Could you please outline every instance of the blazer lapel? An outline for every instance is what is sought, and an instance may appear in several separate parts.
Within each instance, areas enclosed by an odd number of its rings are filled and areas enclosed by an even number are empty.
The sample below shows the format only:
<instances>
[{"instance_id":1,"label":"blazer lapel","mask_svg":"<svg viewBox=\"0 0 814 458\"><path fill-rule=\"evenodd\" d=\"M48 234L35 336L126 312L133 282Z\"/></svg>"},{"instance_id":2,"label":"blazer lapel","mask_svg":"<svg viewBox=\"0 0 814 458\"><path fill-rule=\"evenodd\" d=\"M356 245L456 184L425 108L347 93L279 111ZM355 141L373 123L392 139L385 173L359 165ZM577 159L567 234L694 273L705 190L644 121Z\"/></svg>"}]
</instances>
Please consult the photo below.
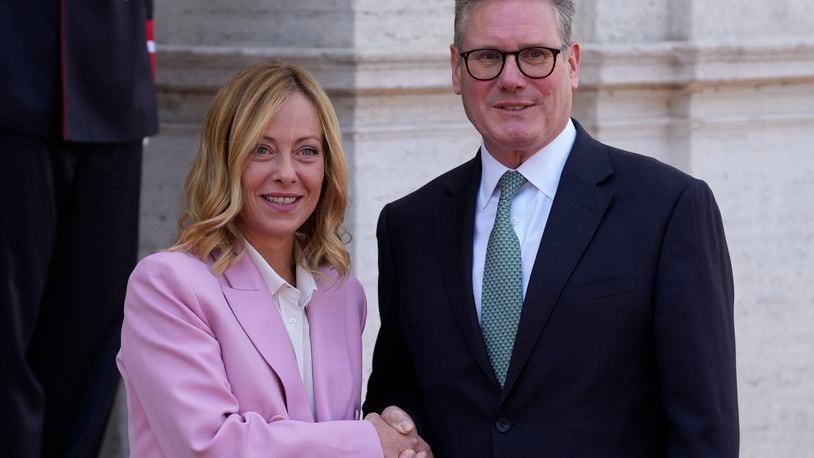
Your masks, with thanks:
<instances>
[{"instance_id":1,"label":"blazer lapel","mask_svg":"<svg viewBox=\"0 0 814 458\"><path fill-rule=\"evenodd\" d=\"M577 138L564 168L531 275L525 299L503 395L505 397L518 377L546 325L563 288L599 225L612 198L612 191L596 185L612 174L612 166L602 144L592 139L575 121L578 133Z\"/></svg>"},{"instance_id":2,"label":"blazer lapel","mask_svg":"<svg viewBox=\"0 0 814 458\"><path fill-rule=\"evenodd\" d=\"M317 276L317 289L308 306L308 316L310 332L311 352L316 417L316 421L327 421L342 418L345 400L353 398L353 380L352 367L345 340L345 318L346 308L337 303L331 303L333 298L330 289L338 287L326 283ZM342 404L336 405L337 400Z\"/></svg>"},{"instance_id":3,"label":"blazer lapel","mask_svg":"<svg viewBox=\"0 0 814 458\"><path fill-rule=\"evenodd\" d=\"M449 300L466 341L482 369L494 383L498 384L489 360L476 312L472 289L472 251L476 198L481 176L481 161L479 152L474 159L465 164L449 177L445 184L447 193L435 207L434 223L439 247L439 258Z\"/></svg>"},{"instance_id":4,"label":"blazer lapel","mask_svg":"<svg viewBox=\"0 0 814 458\"><path fill-rule=\"evenodd\" d=\"M222 284L223 293L234 315L255 347L279 378L283 386L289 418L297 420L314 422L309 400L299 371L294 350L273 297L264 283L256 267L245 253L237 263L223 273L228 284Z\"/></svg>"}]
</instances>

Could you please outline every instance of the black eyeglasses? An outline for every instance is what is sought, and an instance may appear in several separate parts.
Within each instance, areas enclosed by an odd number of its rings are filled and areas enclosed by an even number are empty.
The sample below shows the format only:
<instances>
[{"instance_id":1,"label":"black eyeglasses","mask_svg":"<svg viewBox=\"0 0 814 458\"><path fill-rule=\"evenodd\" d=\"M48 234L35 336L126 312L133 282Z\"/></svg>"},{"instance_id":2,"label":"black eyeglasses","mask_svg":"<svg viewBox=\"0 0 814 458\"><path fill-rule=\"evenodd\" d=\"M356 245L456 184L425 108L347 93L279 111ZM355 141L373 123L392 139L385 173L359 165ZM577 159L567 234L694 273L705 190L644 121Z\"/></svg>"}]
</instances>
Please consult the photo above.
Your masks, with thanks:
<instances>
[{"instance_id":1,"label":"black eyeglasses","mask_svg":"<svg viewBox=\"0 0 814 458\"><path fill-rule=\"evenodd\" d=\"M467 71L475 80L486 81L497 78L504 68L507 55L513 55L520 72L529 78L540 79L548 77L554 70L557 56L564 50L567 44L559 49L544 47L530 47L511 52L492 49L477 49L459 53L464 60Z\"/></svg>"}]
</instances>

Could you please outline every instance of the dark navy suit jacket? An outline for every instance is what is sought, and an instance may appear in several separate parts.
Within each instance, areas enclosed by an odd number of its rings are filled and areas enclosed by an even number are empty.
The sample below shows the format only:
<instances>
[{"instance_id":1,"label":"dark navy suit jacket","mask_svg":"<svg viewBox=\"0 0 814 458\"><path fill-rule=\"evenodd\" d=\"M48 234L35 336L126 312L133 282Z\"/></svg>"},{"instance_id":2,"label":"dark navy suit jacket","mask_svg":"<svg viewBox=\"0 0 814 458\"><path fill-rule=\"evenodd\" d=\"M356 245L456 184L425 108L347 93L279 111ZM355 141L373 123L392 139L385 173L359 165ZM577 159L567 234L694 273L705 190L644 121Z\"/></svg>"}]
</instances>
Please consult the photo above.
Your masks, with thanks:
<instances>
[{"instance_id":1,"label":"dark navy suit jacket","mask_svg":"<svg viewBox=\"0 0 814 458\"><path fill-rule=\"evenodd\" d=\"M578 135L563 172L530 278L505 387L501 390L491 367L475 312L471 281L472 243L476 195L482 174L479 156L382 209L378 227L379 257L379 301L382 323L374 354L365 411L379 411L391 403L404 407L413 417L438 457L737 457L739 440L733 313L733 277L721 219L713 194L705 183L650 158L615 149L593 139L577 124Z\"/></svg>"}]
</instances>

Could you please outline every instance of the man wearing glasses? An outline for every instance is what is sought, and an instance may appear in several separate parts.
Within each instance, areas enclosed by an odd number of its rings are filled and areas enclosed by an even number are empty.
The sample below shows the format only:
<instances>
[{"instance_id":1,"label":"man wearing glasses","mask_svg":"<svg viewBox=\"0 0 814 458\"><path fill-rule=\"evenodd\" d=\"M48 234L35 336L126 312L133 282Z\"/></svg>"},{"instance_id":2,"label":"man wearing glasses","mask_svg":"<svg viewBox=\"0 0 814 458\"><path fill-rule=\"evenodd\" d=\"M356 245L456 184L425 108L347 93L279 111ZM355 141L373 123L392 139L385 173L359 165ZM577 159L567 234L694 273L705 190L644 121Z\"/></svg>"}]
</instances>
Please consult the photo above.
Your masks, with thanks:
<instances>
[{"instance_id":1,"label":"man wearing glasses","mask_svg":"<svg viewBox=\"0 0 814 458\"><path fill-rule=\"evenodd\" d=\"M736 383L732 271L719 211L708 185L655 160L607 146L590 137L571 116L572 94L579 82L580 44L571 42L571 26L575 8L572 0L457 0L451 60L453 87L483 141L476 157L383 209L379 222L379 299L382 324L375 350L365 409L378 412L392 404L405 409L437 456L566 457L737 457L739 437Z\"/></svg>"}]
</instances>

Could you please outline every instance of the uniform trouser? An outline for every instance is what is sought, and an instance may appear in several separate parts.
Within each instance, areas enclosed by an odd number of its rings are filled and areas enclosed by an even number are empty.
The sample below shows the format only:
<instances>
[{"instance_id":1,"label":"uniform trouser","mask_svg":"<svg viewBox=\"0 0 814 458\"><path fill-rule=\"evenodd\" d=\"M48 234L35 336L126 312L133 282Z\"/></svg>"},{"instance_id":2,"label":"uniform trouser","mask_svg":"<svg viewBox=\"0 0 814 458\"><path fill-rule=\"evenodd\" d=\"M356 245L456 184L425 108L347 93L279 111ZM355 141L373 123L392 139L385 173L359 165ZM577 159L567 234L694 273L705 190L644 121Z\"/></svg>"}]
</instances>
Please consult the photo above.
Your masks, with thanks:
<instances>
[{"instance_id":1,"label":"uniform trouser","mask_svg":"<svg viewBox=\"0 0 814 458\"><path fill-rule=\"evenodd\" d=\"M12 457L97 457L119 380L114 358L119 347L125 283L136 262L142 142L107 144L76 143L47 140L0 128L0 308L0 410L4 419L0 432L0 455Z\"/></svg>"}]
</instances>

